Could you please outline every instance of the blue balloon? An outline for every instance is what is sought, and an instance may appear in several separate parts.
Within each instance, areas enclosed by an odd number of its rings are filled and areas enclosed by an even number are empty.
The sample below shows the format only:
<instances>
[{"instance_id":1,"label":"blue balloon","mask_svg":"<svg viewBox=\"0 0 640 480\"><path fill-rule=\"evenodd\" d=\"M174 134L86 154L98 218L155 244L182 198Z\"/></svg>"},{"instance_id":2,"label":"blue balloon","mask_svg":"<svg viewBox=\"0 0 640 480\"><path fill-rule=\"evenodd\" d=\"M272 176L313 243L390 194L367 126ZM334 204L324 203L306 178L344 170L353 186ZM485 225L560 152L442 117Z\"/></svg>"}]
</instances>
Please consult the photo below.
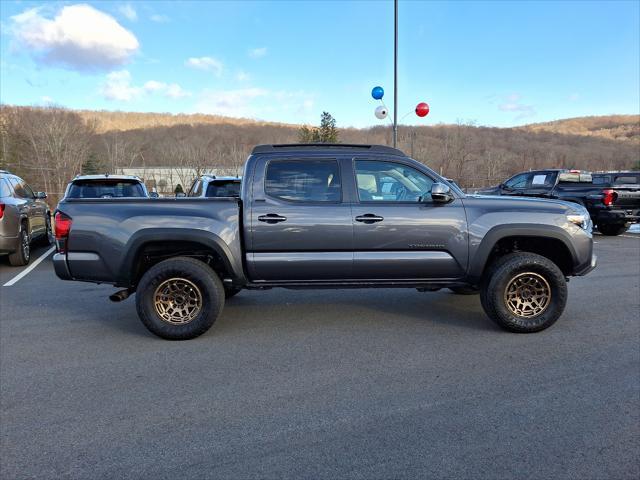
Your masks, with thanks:
<instances>
[{"instance_id":1,"label":"blue balloon","mask_svg":"<svg viewBox=\"0 0 640 480\"><path fill-rule=\"evenodd\" d=\"M382 87L378 86L377 86L373 88L371 94L374 99L378 100L382 99L384 95L384 91Z\"/></svg>"}]
</instances>

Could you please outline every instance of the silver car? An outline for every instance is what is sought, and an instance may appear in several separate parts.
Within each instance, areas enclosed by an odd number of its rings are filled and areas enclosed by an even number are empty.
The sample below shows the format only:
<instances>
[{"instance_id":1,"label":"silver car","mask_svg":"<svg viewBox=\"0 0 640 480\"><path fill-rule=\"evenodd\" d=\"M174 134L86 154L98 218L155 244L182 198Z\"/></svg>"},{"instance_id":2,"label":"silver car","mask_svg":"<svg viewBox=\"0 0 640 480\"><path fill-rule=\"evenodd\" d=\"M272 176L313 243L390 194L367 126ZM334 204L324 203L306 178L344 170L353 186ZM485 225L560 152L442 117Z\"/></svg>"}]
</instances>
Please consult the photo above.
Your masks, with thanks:
<instances>
[{"instance_id":1,"label":"silver car","mask_svg":"<svg viewBox=\"0 0 640 480\"><path fill-rule=\"evenodd\" d=\"M0 255L9 255L9 263L14 266L21 266L29 263L32 243L36 241L46 244L53 243L50 210L46 202L46 192L34 192L29 185L20 178L4 170L0 170Z\"/></svg>"}]
</instances>

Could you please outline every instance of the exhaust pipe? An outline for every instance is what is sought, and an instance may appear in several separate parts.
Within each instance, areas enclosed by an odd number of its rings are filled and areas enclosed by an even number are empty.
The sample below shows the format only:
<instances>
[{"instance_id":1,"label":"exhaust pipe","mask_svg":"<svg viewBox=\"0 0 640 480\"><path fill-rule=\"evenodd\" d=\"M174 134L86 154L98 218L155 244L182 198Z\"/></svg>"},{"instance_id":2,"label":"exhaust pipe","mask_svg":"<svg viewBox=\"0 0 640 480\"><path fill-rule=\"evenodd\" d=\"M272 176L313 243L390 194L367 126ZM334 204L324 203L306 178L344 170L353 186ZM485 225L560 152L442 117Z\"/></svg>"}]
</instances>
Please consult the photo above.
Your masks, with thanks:
<instances>
[{"instance_id":1,"label":"exhaust pipe","mask_svg":"<svg viewBox=\"0 0 640 480\"><path fill-rule=\"evenodd\" d=\"M113 302L119 302L127 299L133 291L134 290L128 289L123 289L109 296L109 299Z\"/></svg>"}]
</instances>

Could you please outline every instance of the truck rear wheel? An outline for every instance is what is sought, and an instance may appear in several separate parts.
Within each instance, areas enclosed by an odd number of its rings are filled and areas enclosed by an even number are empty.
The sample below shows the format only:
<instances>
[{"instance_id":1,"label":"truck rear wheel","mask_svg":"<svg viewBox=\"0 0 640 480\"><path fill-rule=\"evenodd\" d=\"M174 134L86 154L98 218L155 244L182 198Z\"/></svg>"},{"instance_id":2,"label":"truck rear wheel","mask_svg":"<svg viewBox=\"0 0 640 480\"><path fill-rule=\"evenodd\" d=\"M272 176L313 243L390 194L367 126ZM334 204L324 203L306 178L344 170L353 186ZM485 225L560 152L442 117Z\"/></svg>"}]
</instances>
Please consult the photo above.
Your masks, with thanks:
<instances>
[{"instance_id":1,"label":"truck rear wheel","mask_svg":"<svg viewBox=\"0 0 640 480\"><path fill-rule=\"evenodd\" d=\"M530 333L543 330L554 324L564 311L567 298L567 288L564 275L557 265L545 257L532 253L519 252L508 254L497 260L491 268L487 279L481 289L481 302L486 314L500 326L510 331L520 333Z\"/></svg>"},{"instance_id":2,"label":"truck rear wheel","mask_svg":"<svg viewBox=\"0 0 640 480\"><path fill-rule=\"evenodd\" d=\"M621 234L627 231L629 227L624 224L599 224L597 228L600 233L607 236L616 236Z\"/></svg>"},{"instance_id":3,"label":"truck rear wheel","mask_svg":"<svg viewBox=\"0 0 640 480\"><path fill-rule=\"evenodd\" d=\"M139 317L148 330L160 337L170 340L184 340L194 338L206 332L218 318L224 305L225 294L223 285L216 273L206 263L187 257L177 257L160 262L149 269L140 280L136 292L136 306Z\"/></svg>"}]
</instances>

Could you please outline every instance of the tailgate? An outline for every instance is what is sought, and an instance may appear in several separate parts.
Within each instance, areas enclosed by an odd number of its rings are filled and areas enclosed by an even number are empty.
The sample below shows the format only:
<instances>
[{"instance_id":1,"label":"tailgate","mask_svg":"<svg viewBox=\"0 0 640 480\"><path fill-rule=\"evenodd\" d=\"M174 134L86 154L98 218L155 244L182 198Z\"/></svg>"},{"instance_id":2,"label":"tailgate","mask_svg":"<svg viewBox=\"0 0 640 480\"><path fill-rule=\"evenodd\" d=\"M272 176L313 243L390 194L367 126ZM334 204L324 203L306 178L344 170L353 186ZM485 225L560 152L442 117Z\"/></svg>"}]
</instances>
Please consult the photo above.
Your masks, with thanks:
<instances>
[{"instance_id":1,"label":"tailgate","mask_svg":"<svg viewBox=\"0 0 640 480\"><path fill-rule=\"evenodd\" d=\"M636 209L640 208L640 186L615 186L613 189L617 195L616 199L615 199L613 204L613 208L617 207L625 209Z\"/></svg>"}]
</instances>

